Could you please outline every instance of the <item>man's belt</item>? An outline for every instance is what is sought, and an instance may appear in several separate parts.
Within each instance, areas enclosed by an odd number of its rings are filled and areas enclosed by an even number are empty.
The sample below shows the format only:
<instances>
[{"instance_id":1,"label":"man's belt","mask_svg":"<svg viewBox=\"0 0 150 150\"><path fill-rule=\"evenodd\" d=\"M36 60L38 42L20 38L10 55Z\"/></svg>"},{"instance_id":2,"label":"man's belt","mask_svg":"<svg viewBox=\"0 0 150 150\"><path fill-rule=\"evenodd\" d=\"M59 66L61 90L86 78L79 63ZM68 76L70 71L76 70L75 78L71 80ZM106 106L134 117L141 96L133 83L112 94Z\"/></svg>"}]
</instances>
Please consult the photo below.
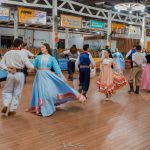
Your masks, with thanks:
<instances>
[{"instance_id":1,"label":"man's belt","mask_svg":"<svg viewBox=\"0 0 150 150\"><path fill-rule=\"evenodd\" d=\"M75 62L77 61L73 59L69 59L69 61L74 62Z\"/></svg>"},{"instance_id":2,"label":"man's belt","mask_svg":"<svg viewBox=\"0 0 150 150\"><path fill-rule=\"evenodd\" d=\"M80 65L80 68L90 68L90 66L88 66Z\"/></svg>"},{"instance_id":3,"label":"man's belt","mask_svg":"<svg viewBox=\"0 0 150 150\"><path fill-rule=\"evenodd\" d=\"M24 74L24 69L16 69L16 72L23 72Z\"/></svg>"}]
</instances>

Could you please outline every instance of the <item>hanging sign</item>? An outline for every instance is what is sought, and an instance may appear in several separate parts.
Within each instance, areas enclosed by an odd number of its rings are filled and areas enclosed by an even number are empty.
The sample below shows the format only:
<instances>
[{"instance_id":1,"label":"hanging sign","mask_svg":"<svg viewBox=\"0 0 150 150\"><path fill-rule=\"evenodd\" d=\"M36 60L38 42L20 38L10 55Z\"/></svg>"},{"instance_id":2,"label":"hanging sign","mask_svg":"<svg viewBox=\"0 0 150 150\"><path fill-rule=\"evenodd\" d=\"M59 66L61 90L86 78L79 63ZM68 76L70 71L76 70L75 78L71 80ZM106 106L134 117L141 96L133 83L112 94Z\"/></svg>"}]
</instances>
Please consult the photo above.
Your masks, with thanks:
<instances>
[{"instance_id":1,"label":"hanging sign","mask_svg":"<svg viewBox=\"0 0 150 150\"><path fill-rule=\"evenodd\" d=\"M126 25L117 23L112 23L112 31L113 31L118 34L125 34L126 29Z\"/></svg>"},{"instance_id":2,"label":"hanging sign","mask_svg":"<svg viewBox=\"0 0 150 150\"><path fill-rule=\"evenodd\" d=\"M71 28L80 29L82 28L82 18L80 17L73 16L67 15L63 15L62 13L61 18L61 27Z\"/></svg>"},{"instance_id":3,"label":"hanging sign","mask_svg":"<svg viewBox=\"0 0 150 150\"><path fill-rule=\"evenodd\" d=\"M126 27L126 25L117 23L112 23L112 29L118 29L116 28L121 29L122 29Z\"/></svg>"},{"instance_id":4,"label":"hanging sign","mask_svg":"<svg viewBox=\"0 0 150 150\"><path fill-rule=\"evenodd\" d=\"M10 12L9 8L6 8L0 7L0 21L9 21L10 17Z\"/></svg>"},{"instance_id":5,"label":"hanging sign","mask_svg":"<svg viewBox=\"0 0 150 150\"><path fill-rule=\"evenodd\" d=\"M146 29L146 36L150 36L150 29Z\"/></svg>"},{"instance_id":6,"label":"hanging sign","mask_svg":"<svg viewBox=\"0 0 150 150\"><path fill-rule=\"evenodd\" d=\"M46 18L47 16L46 12L36 10L27 8L18 8L18 15L19 21L20 23L35 24L44 24L45 26L46 22Z\"/></svg>"},{"instance_id":7,"label":"hanging sign","mask_svg":"<svg viewBox=\"0 0 150 150\"><path fill-rule=\"evenodd\" d=\"M90 20L90 27L93 28L97 28L104 29L105 27L105 23L104 22L100 22L95 20Z\"/></svg>"},{"instance_id":8,"label":"hanging sign","mask_svg":"<svg viewBox=\"0 0 150 150\"><path fill-rule=\"evenodd\" d=\"M140 27L135 26L131 25L129 27L129 34L130 34L134 35L132 34L139 35L141 34L141 30Z\"/></svg>"}]
</instances>

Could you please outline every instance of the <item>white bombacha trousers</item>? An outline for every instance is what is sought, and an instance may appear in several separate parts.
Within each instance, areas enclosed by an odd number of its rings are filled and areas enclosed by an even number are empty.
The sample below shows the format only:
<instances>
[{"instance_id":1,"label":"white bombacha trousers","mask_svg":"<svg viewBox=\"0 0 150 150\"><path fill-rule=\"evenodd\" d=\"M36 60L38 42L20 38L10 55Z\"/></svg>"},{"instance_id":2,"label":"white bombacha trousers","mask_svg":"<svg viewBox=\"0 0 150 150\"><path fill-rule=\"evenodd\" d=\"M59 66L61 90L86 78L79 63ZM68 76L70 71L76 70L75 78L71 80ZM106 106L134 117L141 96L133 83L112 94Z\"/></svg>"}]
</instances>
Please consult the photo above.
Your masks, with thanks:
<instances>
[{"instance_id":1,"label":"white bombacha trousers","mask_svg":"<svg viewBox=\"0 0 150 150\"><path fill-rule=\"evenodd\" d=\"M18 107L20 98L21 98L21 94L23 89L24 83L25 78L24 73L20 72L18 72L14 74L9 73L7 77L6 83L3 91L3 102L4 106L9 107L9 111L12 112L12 111L16 111L17 107Z\"/></svg>"}]
</instances>

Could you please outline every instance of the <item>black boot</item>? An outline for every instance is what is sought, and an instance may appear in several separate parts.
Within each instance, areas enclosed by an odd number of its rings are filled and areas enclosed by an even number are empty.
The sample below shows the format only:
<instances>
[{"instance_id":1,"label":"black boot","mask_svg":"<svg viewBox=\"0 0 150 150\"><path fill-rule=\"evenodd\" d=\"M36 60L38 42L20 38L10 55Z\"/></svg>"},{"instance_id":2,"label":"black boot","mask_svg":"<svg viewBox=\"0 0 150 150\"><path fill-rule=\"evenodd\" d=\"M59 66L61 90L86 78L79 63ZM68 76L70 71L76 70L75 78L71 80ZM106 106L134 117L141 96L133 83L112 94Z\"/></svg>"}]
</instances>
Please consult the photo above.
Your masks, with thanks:
<instances>
[{"instance_id":1,"label":"black boot","mask_svg":"<svg viewBox=\"0 0 150 150\"><path fill-rule=\"evenodd\" d=\"M139 94L139 86L136 86L136 91L133 93L138 94Z\"/></svg>"},{"instance_id":2,"label":"black boot","mask_svg":"<svg viewBox=\"0 0 150 150\"><path fill-rule=\"evenodd\" d=\"M133 92L134 94L134 90L133 83L129 83L130 89L128 92L128 93L132 93Z\"/></svg>"},{"instance_id":3,"label":"black boot","mask_svg":"<svg viewBox=\"0 0 150 150\"><path fill-rule=\"evenodd\" d=\"M8 108L9 107L4 106L2 110L1 111L2 113L6 113Z\"/></svg>"}]
</instances>

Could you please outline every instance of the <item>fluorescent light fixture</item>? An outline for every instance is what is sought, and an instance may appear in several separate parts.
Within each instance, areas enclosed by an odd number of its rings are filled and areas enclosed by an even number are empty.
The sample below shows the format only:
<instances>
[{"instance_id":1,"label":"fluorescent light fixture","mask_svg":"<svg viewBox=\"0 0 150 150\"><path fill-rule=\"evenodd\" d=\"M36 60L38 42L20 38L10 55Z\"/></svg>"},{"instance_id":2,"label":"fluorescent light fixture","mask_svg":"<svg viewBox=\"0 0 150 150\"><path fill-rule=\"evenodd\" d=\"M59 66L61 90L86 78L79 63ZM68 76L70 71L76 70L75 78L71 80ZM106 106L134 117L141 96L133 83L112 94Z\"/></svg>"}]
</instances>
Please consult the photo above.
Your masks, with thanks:
<instances>
[{"instance_id":1,"label":"fluorescent light fixture","mask_svg":"<svg viewBox=\"0 0 150 150\"><path fill-rule=\"evenodd\" d=\"M100 32L99 31L96 32L99 36Z\"/></svg>"},{"instance_id":2,"label":"fluorescent light fixture","mask_svg":"<svg viewBox=\"0 0 150 150\"><path fill-rule=\"evenodd\" d=\"M95 5L102 5L106 3L104 2L99 2L95 3Z\"/></svg>"}]
</instances>

